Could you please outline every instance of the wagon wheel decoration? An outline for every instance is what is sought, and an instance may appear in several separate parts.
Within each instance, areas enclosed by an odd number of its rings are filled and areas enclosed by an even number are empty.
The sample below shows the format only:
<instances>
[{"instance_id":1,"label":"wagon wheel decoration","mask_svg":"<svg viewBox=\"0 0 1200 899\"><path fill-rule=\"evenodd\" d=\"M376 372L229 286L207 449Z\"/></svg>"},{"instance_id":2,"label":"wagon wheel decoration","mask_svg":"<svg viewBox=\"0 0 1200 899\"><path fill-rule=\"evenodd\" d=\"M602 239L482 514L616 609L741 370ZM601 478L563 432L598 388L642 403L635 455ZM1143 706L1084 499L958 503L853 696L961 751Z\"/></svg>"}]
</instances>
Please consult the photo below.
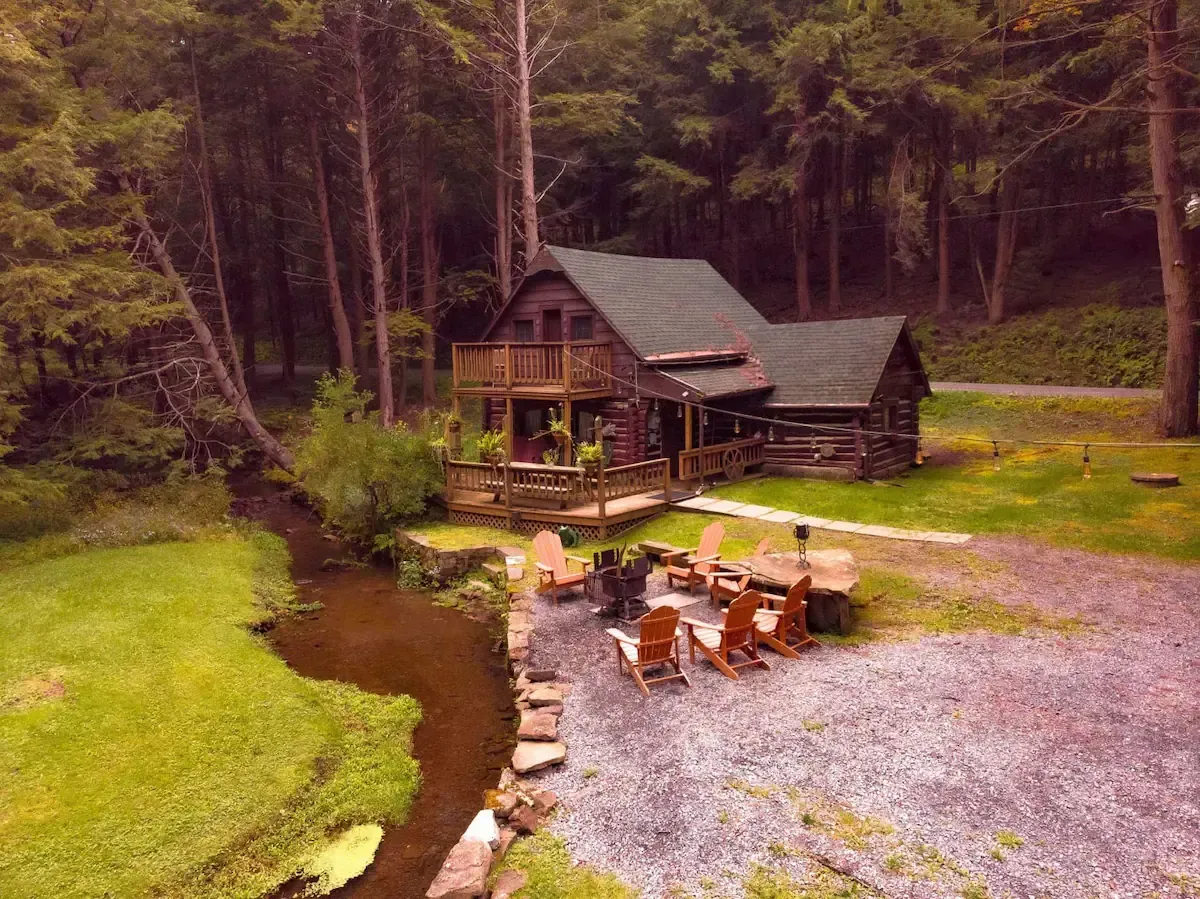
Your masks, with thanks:
<instances>
[{"instance_id":1,"label":"wagon wheel decoration","mask_svg":"<svg viewBox=\"0 0 1200 899\"><path fill-rule=\"evenodd\" d=\"M746 460L741 447L733 447L725 450L722 456L722 468L727 479L731 481L739 481L745 474Z\"/></svg>"}]
</instances>

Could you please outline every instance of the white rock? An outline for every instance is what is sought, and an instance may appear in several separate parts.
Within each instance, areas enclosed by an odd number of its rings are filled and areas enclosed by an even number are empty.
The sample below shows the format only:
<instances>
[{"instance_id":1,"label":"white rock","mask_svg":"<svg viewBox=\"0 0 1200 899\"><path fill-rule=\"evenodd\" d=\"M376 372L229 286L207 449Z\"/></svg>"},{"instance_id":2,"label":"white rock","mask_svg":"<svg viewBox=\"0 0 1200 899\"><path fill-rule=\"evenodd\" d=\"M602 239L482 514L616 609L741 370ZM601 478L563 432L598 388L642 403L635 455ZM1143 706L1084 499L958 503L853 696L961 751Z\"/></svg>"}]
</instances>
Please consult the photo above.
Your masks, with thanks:
<instances>
[{"instance_id":1,"label":"white rock","mask_svg":"<svg viewBox=\"0 0 1200 899\"><path fill-rule=\"evenodd\" d=\"M473 820L461 837L461 841L475 841L487 843L492 850L498 849L500 842L500 833L493 810L486 809L478 812Z\"/></svg>"}]
</instances>

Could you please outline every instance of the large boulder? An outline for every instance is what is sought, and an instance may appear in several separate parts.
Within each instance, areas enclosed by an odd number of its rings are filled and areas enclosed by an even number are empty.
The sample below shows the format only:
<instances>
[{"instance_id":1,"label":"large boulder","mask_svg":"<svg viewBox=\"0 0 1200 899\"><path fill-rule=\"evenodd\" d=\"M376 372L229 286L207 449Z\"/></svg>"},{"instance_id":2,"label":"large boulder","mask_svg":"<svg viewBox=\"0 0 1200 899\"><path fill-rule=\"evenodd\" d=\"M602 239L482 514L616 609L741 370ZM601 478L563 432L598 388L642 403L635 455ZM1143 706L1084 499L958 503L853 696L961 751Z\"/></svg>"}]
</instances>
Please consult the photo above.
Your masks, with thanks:
<instances>
[{"instance_id":1,"label":"large boulder","mask_svg":"<svg viewBox=\"0 0 1200 899\"><path fill-rule=\"evenodd\" d=\"M499 849L500 836L495 814L492 810L487 809L479 811L460 839L466 841L474 840L486 843L493 850Z\"/></svg>"},{"instance_id":2,"label":"large boulder","mask_svg":"<svg viewBox=\"0 0 1200 899\"><path fill-rule=\"evenodd\" d=\"M487 894L487 880L493 856L492 849L487 843L476 840L462 840L454 846L445 860L441 869L425 895L427 899L480 899Z\"/></svg>"},{"instance_id":3,"label":"large boulder","mask_svg":"<svg viewBox=\"0 0 1200 899\"><path fill-rule=\"evenodd\" d=\"M567 749L566 745L560 742L549 742L520 740L517 745L512 761L513 769L519 774L530 773L565 761Z\"/></svg>"}]
</instances>

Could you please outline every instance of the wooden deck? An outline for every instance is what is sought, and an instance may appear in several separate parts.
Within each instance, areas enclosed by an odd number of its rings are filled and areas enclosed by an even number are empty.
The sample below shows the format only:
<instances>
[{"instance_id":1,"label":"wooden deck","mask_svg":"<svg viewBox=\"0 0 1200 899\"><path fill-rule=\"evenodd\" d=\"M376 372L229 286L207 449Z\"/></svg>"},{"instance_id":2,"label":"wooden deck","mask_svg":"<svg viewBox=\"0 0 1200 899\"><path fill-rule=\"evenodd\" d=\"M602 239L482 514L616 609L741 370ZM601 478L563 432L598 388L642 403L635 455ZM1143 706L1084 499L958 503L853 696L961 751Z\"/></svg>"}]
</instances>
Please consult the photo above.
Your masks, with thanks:
<instances>
[{"instance_id":1,"label":"wooden deck","mask_svg":"<svg viewBox=\"0 0 1200 899\"><path fill-rule=\"evenodd\" d=\"M612 352L610 343L588 342L467 344L457 343L452 346L453 387L455 396L496 396L514 399L583 399L605 397L611 394Z\"/></svg>"},{"instance_id":2,"label":"wooden deck","mask_svg":"<svg viewBox=\"0 0 1200 899\"><path fill-rule=\"evenodd\" d=\"M447 485L444 497L452 522L497 527L528 533L568 525L590 540L604 540L668 509L666 461L657 460L588 473L576 468L515 463L494 468L483 463L448 462Z\"/></svg>"}]
</instances>

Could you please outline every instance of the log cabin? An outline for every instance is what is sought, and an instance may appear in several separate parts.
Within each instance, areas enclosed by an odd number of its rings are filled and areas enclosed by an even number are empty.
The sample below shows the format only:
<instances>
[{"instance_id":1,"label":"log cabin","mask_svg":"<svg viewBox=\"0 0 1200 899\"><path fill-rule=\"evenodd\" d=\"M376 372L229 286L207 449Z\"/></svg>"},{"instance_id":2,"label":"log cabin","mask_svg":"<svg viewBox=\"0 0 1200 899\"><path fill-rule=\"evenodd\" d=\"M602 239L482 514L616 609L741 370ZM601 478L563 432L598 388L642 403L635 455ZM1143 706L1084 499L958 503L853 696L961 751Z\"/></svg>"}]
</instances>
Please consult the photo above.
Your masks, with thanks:
<instances>
[{"instance_id":1,"label":"log cabin","mask_svg":"<svg viewBox=\"0 0 1200 899\"><path fill-rule=\"evenodd\" d=\"M685 481L721 476L737 479L750 467L774 473L854 480L891 477L916 462L920 399L931 392L915 341L903 316L771 325L713 267L703 260L636 257L548 246L536 256L521 283L475 343L453 345L453 379L456 408L464 397L481 397L485 428L504 429L510 461L537 463L558 444L544 433L551 412L569 423L573 441L591 440L597 415L602 419L605 462L613 467L664 459L669 477ZM561 465L570 465L571 442L559 448ZM756 416L767 421L739 420L732 412Z\"/></svg>"}]
</instances>

